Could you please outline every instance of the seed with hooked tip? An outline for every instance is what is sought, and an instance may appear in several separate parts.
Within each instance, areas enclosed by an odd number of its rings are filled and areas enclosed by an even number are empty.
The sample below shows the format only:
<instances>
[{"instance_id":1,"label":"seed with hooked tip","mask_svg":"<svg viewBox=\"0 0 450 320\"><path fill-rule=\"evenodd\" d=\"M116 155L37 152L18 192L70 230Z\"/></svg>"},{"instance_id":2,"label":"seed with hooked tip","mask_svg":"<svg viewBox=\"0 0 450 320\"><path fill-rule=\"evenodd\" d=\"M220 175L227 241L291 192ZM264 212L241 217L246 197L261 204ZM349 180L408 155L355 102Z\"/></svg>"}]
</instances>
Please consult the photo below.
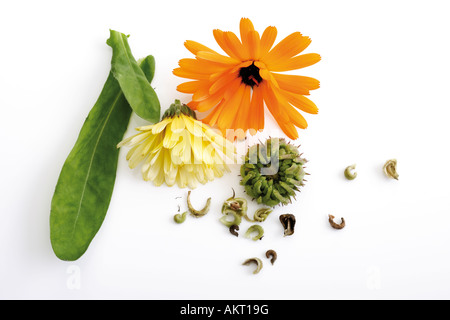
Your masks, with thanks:
<instances>
[{"instance_id":1,"label":"seed with hooked tip","mask_svg":"<svg viewBox=\"0 0 450 320\"><path fill-rule=\"evenodd\" d=\"M181 214L178 214L174 215L174 221L179 224L183 223L186 219L187 213L188 213L187 211Z\"/></svg>"},{"instance_id":2,"label":"seed with hooked tip","mask_svg":"<svg viewBox=\"0 0 450 320\"><path fill-rule=\"evenodd\" d=\"M231 225L229 229L230 233L236 236L237 237L238 237L238 233L237 231L239 230L239 226L235 224Z\"/></svg>"},{"instance_id":3,"label":"seed with hooked tip","mask_svg":"<svg viewBox=\"0 0 450 320\"><path fill-rule=\"evenodd\" d=\"M330 214L329 217L329 222L331 226L335 229L343 229L345 226L345 222L344 218L341 218L341 222L342 223L338 224L332 219L336 218L334 216Z\"/></svg>"},{"instance_id":4,"label":"seed with hooked tip","mask_svg":"<svg viewBox=\"0 0 450 320\"><path fill-rule=\"evenodd\" d=\"M257 232L257 235L253 236L251 239L255 241L260 240L263 238L264 234L264 229L259 225L253 225L249 227L245 234L245 237L250 238L250 237L253 232Z\"/></svg>"},{"instance_id":5,"label":"seed with hooked tip","mask_svg":"<svg viewBox=\"0 0 450 320\"><path fill-rule=\"evenodd\" d=\"M253 274L258 274L261 270L263 266L261 259L254 257L255 258L246 259L248 260L244 261L243 265L248 265L252 263L255 263L257 266L255 270L254 269Z\"/></svg>"},{"instance_id":6,"label":"seed with hooked tip","mask_svg":"<svg viewBox=\"0 0 450 320\"><path fill-rule=\"evenodd\" d=\"M271 258L271 260L270 260L272 265L273 265L277 258L277 253L273 250L268 250L266 253L266 257L269 258Z\"/></svg>"},{"instance_id":7,"label":"seed with hooked tip","mask_svg":"<svg viewBox=\"0 0 450 320\"><path fill-rule=\"evenodd\" d=\"M358 172L354 171L356 167L356 164L354 164L347 167L346 168L344 172L345 177L349 180L353 180L357 177L357 173Z\"/></svg>"},{"instance_id":8,"label":"seed with hooked tip","mask_svg":"<svg viewBox=\"0 0 450 320\"><path fill-rule=\"evenodd\" d=\"M399 175L397 172L397 161L396 159L393 159L389 160L384 164L383 169L386 175L387 176L394 179L398 180Z\"/></svg>"},{"instance_id":9,"label":"seed with hooked tip","mask_svg":"<svg viewBox=\"0 0 450 320\"><path fill-rule=\"evenodd\" d=\"M201 217L207 214L210 208L211 200L211 198L208 198L205 206L203 209L199 210L194 209L191 203L190 198L191 191L188 191L187 202L188 208L192 215L196 217Z\"/></svg>"}]
</instances>

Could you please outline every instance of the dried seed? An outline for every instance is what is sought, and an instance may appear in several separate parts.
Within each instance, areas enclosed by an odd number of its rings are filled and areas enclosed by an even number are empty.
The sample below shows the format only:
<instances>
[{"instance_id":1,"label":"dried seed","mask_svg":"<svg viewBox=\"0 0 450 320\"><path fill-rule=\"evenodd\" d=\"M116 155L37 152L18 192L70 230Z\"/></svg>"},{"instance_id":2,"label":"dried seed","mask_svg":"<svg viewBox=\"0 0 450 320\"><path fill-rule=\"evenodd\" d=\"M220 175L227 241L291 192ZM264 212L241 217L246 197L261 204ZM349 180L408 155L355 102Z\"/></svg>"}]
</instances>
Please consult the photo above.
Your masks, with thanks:
<instances>
[{"instance_id":1,"label":"dried seed","mask_svg":"<svg viewBox=\"0 0 450 320\"><path fill-rule=\"evenodd\" d=\"M335 223L333 219L335 218L334 216L330 214L329 217L329 222L331 226L335 229L343 229L345 226L345 222L344 218L341 218L341 223L339 224Z\"/></svg>"},{"instance_id":2,"label":"dried seed","mask_svg":"<svg viewBox=\"0 0 450 320\"><path fill-rule=\"evenodd\" d=\"M218 220L227 227L229 228L233 225L238 225L241 223L242 219L240 215L236 212L232 210L228 209L223 212L224 215ZM232 221L228 220L229 215L232 215L234 219Z\"/></svg>"},{"instance_id":3,"label":"dried seed","mask_svg":"<svg viewBox=\"0 0 450 320\"><path fill-rule=\"evenodd\" d=\"M191 203L190 198L191 191L188 191L187 202L188 208L191 214L192 215L196 217L201 217L207 214L210 208L211 200L211 198L208 198L205 206L203 209L199 210L194 209Z\"/></svg>"},{"instance_id":4,"label":"dried seed","mask_svg":"<svg viewBox=\"0 0 450 320\"><path fill-rule=\"evenodd\" d=\"M269 214L273 212L273 209L271 208L261 208L257 210L254 215L254 219L259 222L261 222L265 221Z\"/></svg>"},{"instance_id":5,"label":"dried seed","mask_svg":"<svg viewBox=\"0 0 450 320\"><path fill-rule=\"evenodd\" d=\"M276 251L272 250L268 250L266 253L266 257L269 258L271 258L271 260L270 260L272 265L273 265L277 258L277 254Z\"/></svg>"},{"instance_id":6,"label":"dried seed","mask_svg":"<svg viewBox=\"0 0 450 320\"><path fill-rule=\"evenodd\" d=\"M266 220L269 214L273 212L273 209L271 208L260 208L258 209L257 209L253 216L253 219L249 218L247 214L244 217L247 221L252 222L262 222Z\"/></svg>"},{"instance_id":7,"label":"dried seed","mask_svg":"<svg viewBox=\"0 0 450 320\"><path fill-rule=\"evenodd\" d=\"M296 221L295 216L292 214L282 214L284 215L280 215L279 219L284 228L284 236L289 236L293 234Z\"/></svg>"},{"instance_id":8,"label":"dried seed","mask_svg":"<svg viewBox=\"0 0 450 320\"><path fill-rule=\"evenodd\" d=\"M174 220L175 222L180 224L184 222L186 218L188 212L187 211L181 214L178 214L174 215Z\"/></svg>"},{"instance_id":9,"label":"dried seed","mask_svg":"<svg viewBox=\"0 0 450 320\"><path fill-rule=\"evenodd\" d=\"M392 159L390 160L389 160L384 164L383 169L386 175L387 176L394 179L398 180L399 174L398 176L397 169L397 161L396 159Z\"/></svg>"},{"instance_id":10,"label":"dried seed","mask_svg":"<svg viewBox=\"0 0 450 320\"><path fill-rule=\"evenodd\" d=\"M252 263L254 263L258 266L256 268L253 272L253 274L258 274L262 268L263 267L263 263L262 263L261 259L254 257L256 258L251 258L246 260L243 264L244 265L248 265Z\"/></svg>"},{"instance_id":11,"label":"dried seed","mask_svg":"<svg viewBox=\"0 0 450 320\"><path fill-rule=\"evenodd\" d=\"M229 228L233 225L239 225L241 222L241 217L246 215L248 206L247 204L247 200L243 198L235 198L235 193L233 188L233 196L225 201L222 206L221 212L224 216L220 220L223 224ZM234 218L234 220L229 222L228 215L232 215Z\"/></svg>"},{"instance_id":12,"label":"dried seed","mask_svg":"<svg viewBox=\"0 0 450 320\"><path fill-rule=\"evenodd\" d=\"M346 168L344 172L345 177L349 180L354 180L357 176L357 172L354 171L356 167L356 164L354 164L347 167Z\"/></svg>"},{"instance_id":13,"label":"dried seed","mask_svg":"<svg viewBox=\"0 0 450 320\"><path fill-rule=\"evenodd\" d=\"M239 230L239 226L235 224L231 225L229 229L231 234L236 235L234 236L238 237L238 233L237 231Z\"/></svg>"},{"instance_id":14,"label":"dried seed","mask_svg":"<svg viewBox=\"0 0 450 320\"><path fill-rule=\"evenodd\" d=\"M264 234L264 229L259 225L253 225L249 227L245 234L245 235L246 238L250 238L250 236L253 232L257 232L257 235L253 236L251 239L255 241L260 240L263 238Z\"/></svg>"}]
</instances>

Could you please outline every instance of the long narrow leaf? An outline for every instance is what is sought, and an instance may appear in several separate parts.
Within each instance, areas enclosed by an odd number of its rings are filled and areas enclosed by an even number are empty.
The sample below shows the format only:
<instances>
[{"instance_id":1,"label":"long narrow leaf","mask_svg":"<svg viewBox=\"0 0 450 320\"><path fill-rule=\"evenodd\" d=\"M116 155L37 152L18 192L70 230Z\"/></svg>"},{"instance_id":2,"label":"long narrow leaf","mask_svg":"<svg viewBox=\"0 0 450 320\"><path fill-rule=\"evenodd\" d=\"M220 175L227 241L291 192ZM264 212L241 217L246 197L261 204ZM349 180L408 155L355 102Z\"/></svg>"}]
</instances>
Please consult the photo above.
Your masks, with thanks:
<instances>
[{"instance_id":1,"label":"long narrow leaf","mask_svg":"<svg viewBox=\"0 0 450 320\"><path fill-rule=\"evenodd\" d=\"M108 209L114 186L119 152L115 145L122 139L127 127L131 113L131 109L114 76L110 73L99 97L84 123L74 146L64 164L57 183L51 205L50 224L50 236L53 249L57 257L63 260L74 261L83 255L102 224Z\"/></svg>"}]
</instances>

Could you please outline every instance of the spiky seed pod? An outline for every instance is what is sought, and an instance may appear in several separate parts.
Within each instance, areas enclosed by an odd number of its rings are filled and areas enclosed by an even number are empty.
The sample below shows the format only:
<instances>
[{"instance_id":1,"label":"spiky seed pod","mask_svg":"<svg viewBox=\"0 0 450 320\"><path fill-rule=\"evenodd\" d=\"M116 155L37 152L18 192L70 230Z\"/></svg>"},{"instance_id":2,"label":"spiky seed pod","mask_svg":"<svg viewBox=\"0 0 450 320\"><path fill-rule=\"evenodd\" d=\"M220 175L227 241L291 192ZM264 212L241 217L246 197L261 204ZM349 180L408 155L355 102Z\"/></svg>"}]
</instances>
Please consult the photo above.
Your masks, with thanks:
<instances>
[{"instance_id":1,"label":"spiky seed pod","mask_svg":"<svg viewBox=\"0 0 450 320\"><path fill-rule=\"evenodd\" d=\"M270 207L273 207L279 204L286 205L292 202L292 196L295 200L295 195L299 188L304 185L304 177L305 175L304 166L307 160L301 157L298 148L281 138L270 138L264 143L257 144L250 147L241 166L240 174L242 178L241 183L245 188L246 193L260 204L264 204Z\"/></svg>"}]
</instances>

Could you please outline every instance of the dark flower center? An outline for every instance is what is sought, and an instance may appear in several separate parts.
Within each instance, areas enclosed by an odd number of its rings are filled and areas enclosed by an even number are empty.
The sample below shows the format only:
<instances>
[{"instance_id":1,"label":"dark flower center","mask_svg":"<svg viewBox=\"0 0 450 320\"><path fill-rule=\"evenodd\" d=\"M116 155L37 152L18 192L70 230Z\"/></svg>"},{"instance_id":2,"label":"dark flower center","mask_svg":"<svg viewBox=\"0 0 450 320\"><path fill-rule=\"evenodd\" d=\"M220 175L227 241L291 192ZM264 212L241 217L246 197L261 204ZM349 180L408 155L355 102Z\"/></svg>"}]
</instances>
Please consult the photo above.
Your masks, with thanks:
<instances>
[{"instance_id":1,"label":"dark flower center","mask_svg":"<svg viewBox=\"0 0 450 320\"><path fill-rule=\"evenodd\" d=\"M255 85L259 85L262 81L263 80L259 73L259 68L254 65L254 63L253 62L250 66L241 68L239 72L239 76L241 77L242 84L243 83L252 87Z\"/></svg>"}]
</instances>

